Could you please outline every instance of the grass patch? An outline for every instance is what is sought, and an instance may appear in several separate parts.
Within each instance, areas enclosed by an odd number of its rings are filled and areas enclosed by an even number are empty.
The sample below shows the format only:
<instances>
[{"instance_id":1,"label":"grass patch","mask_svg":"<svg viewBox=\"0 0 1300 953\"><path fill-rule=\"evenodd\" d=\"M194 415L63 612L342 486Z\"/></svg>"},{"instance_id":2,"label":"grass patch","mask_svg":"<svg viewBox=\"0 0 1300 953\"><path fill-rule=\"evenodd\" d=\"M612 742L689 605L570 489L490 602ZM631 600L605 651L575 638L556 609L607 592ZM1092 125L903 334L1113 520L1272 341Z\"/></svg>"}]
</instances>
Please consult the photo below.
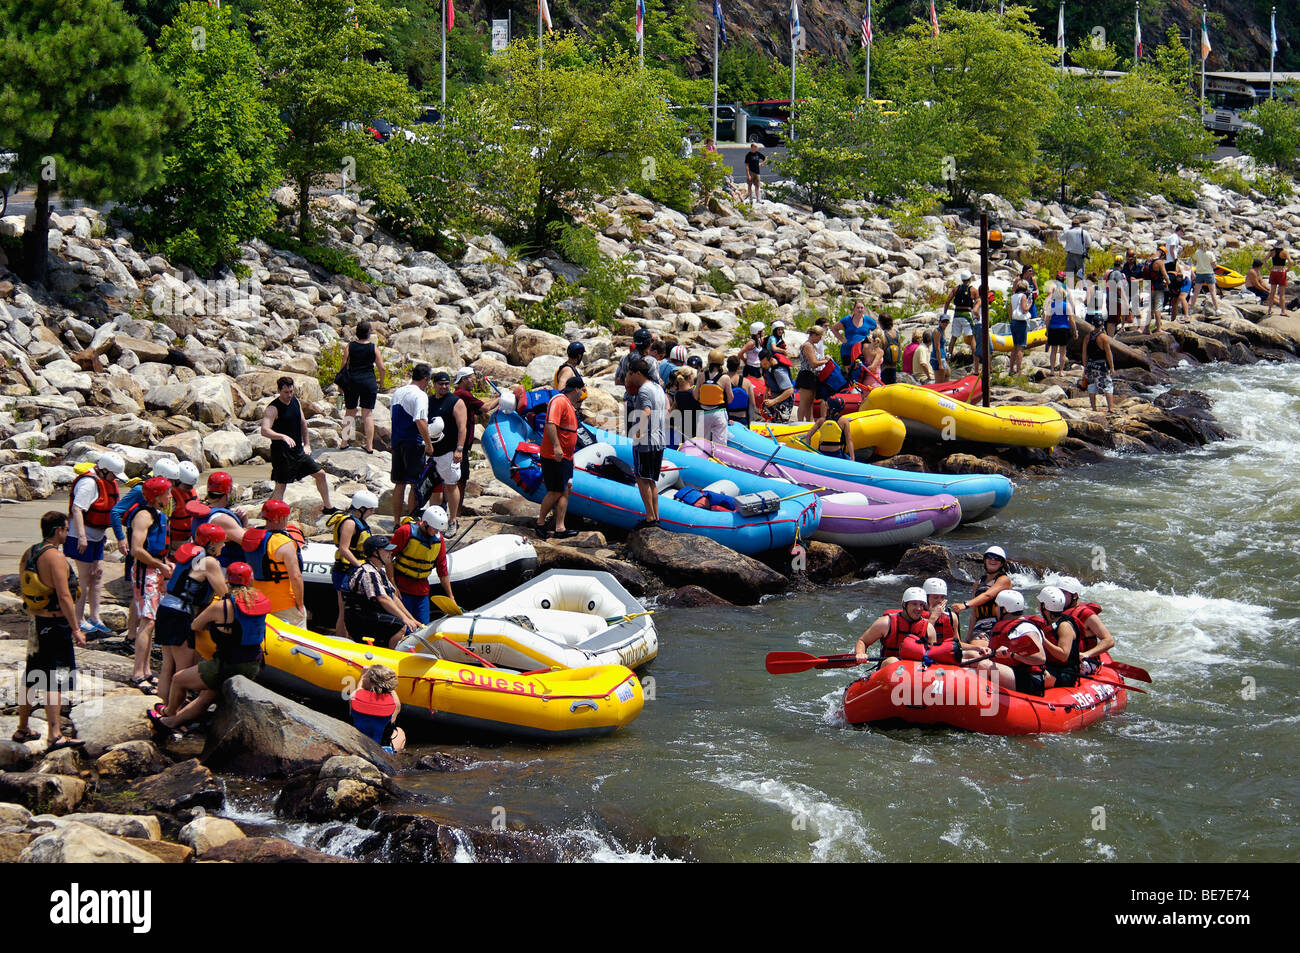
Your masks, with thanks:
<instances>
[{"instance_id":1,"label":"grass patch","mask_svg":"<svg viewBox=\"0 0 1300 953\"><path fill-rule=\"evenodd\" d=\"M717 267L711 267L706 274L706 281L715 292L721 295L731 295L735 289L735 282L727 277L723 271Z\"/></svg>"},{"instance_id":2,"label":"grass patch","mask_svg":"<svg viewBox=\"0 0 1300 953\"><path fill-rule=\"evenodd\" d=\"M357 260L345 252L331 247L305 243L286 232L271 229L260 236L263 241L273 248L291 252L324 269L332 274L344 275L367 284L377 284L376 279L361 267Z\"/></svg>"},{"instance_id":3,"label":"grass patch","mask_svg":"<svg viewBox=\"0 0 1300 953\"><path fill-rule=\"evenodd\" d=\"M778 319L778 313L774 305L770 301L762 300L744 305L738 312L739 323L729 344L730 348L740 348L750 339L749 326L755 322L762 322L766 329L770 329L771 323Z\"/></svg>"}]
</instances>

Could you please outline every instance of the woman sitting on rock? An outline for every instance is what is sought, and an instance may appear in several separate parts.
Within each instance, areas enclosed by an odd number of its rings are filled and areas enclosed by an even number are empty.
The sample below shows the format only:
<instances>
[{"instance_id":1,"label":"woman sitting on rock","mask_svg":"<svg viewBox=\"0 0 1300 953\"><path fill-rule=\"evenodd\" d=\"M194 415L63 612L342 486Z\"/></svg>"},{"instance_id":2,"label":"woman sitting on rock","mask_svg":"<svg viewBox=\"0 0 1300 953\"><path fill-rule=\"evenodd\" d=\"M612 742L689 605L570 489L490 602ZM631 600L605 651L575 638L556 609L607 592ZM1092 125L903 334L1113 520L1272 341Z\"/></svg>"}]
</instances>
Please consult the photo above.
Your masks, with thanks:
<instances>
[{"instance_id":1,"label":"woman sitting on rock","mask_svg":"<svg viewBox=\"0 0 1300 953\"><path fill-rule=\"evenodd\" d=\"M363 670L359 687L351 698L351 715L355 727L390 752L401 752L405 746L405 733L395 724L400 710L400 703L395 693L398 683L397 673L385 665L372 665Z\"/></svg>"},{"instance_id":2,"label":"woman sitting on rock","mask_svg":"<svg viewBox=\"0 0 1300 953\"><path fill-rule=\"evenodd\" d=\"M173 692L198 691L198 696L173 716L166 716L158 709L148 712L148 717L158 728L175 729L199 717L217 700L223 683L236 675L255 680L262 667L262 645L265 637L266 617L271 603L266 596L254 588L252 568L247 563L235 562L225 570L229 593L214 601L195 618L191 626L195 633L207 628L216 648L214 656L176 674L172 682Z\"/></svg>"},{"instance_id":3,"label":"woman sitting on rock","mask_svg":"<svg viewBox=\"0 0 1300 953\"><path fill-rule=\"evenodd\" d=\"M222 597L227 593L226 579L218 558L227 539L225 530L216 524L204 522L195 528L194 541L182 544L175 554L175 567L166 583L160 601L155 627L155 641L162 649L162 664L158 691L163 699L154 708L172 716L177 713L185 696L182 690L172 690L175 673L192 667L199 661L195 646L195 633L191 626L196 616L211 603L213 596Z\"/></svg>"}]
</instances>

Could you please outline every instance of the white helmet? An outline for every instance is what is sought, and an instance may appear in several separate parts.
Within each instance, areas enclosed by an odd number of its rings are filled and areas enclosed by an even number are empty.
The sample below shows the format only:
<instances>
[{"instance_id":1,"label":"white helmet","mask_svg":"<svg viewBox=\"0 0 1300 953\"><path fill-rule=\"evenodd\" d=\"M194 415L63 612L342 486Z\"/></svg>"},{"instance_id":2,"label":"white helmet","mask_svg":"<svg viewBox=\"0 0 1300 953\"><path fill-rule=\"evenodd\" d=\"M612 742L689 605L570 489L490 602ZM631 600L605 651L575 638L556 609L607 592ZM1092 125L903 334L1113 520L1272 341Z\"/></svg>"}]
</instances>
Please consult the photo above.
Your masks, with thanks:
<instances>
[{"instance_id":1,"label":"white helmet","mask_svg":"<svg viewBox=\"0 0 1300 953\"><path fill-rule=\"evenodd\" d=\"M447 513L441 506L431 505L424 510L421 517L422 522L439 532L445 531L449 525L449 518Z\"/></svg>"},{"instance_id":2,"label":"white helmet","mask_svg":"<svg viewBox=\"0 0 1300 953\"><path fill-rule=\"evenodd\" d=\"M994 556L1005 562L1007 558L1004 550L1000 546L991 546L985 550L983 555L986 557L990 556Z\"/></svg>"},{"instance_id":3,"label":"white helmet","mask_svg":"<svg viewBox=\"0 0 1300 953\"><path fill-rule=\"evenodd\" d=\"M927 596L934 595L947 596L948 592L948 588L946 582L942 579L935 577L931 577L923 582L923 589Z\"/></svg>"},{"instance_id":4,"label":"white helmet","mask_svg":"<svg viewBox=\"0 0 1300 953\"><path fill-rule=\"evenodd\" d=\"M190 486L195 486L199 478L199 471L196 465L188 460L179 465L179 479L181 483Z\"/></svg>"},{"instance_id":5,"label":"white helmet","mask_svg":"<svg viewBox=\"0 0 1300 953\"><path fill-rule=\"evenodd\" d=\"M996 598L996 605L1002 608L1006 613L1011 614L1024 613L1026 605L1023 595L1017 591L1013 590L1003 590Z\"/></svg>"},{"instance_id":6,"label":"white helmet","mask_svg":"<svg viewBox=\"0 0 1300 953\"><path fill-rule=\"evenodd\" d=\"M761 333L764 329L764 323L757 321L750 324L749 330L751 335L755 335Z\"/></svg>"},{"instance_id":7,"label":"white helmet","mask_svg":"<svg viewBox=\"0 0 1300 953\"><path fill-rule=\"evenodd\" d=\"M436 440L442 436L445 430L445 421L440 417L436 417L428 421L428 429L431 440Z\"/></svg>"},{"instance_id":8,"label":"white helmet","mask_svg":"<svg viewBox=\"0 0 1300 953\"><path fill-rule=\"evenodd\" d=\"M125 478L125 466L123 458L118 454L111 452L101 453L96 462L96 466L112 473L119 478Z\"/></svg>"},{"instance_id":9,"label":"white helmet","mask_svg":"<svg viewBox=\"0 0 1300 953\"><path fill-rule=\"evenodd\" d=\"M1055 586L1066 593L1077 595L1082 594L1083 584L1076 578L1071 576L1067 576L1061 578Z\"/></svg>"},{"instance_id":10,"label":"white helmet","mask_svg":"<svg viewBox=\"0 0 1300 953\"><path fill-rule=\"evenodd\" d=\"M970 280L974 277L971 271L967 269L962 269L960 273L960 281L965 282Z\"/></svg>"},{"instance_id":11,"label":"white helmet","mask_svg":"<svg viewBox=\"0 0 1300 953\"><path fill-rule=\"evenodd\" d=\"M1067 598L1060 588L1053 586L1047 586L1040 591L1039 598L1040 605L1045 609L1054 613L1061 613L1066 608Z\"/></svg>"},{"instance_id":12,"label":"white helmet","mask_svg":"<svg viewBox=\"0 0 1300 953\"><path fill-rule=\"evenodd\" d=\"M151 477L162 477L175 482L179 480L180 472L177 461L171 457L164 457L157 460L152 469Z\"/></svg>"},{"instance_id":13,"label":"white helmet","mask_svg":"<svg viewBox=\"0 0 1300 953\"><path fill-rule=\"evenodd\" d=\"M926 592L923 588L914 586L905 590L900 601L904 604L911 602L920 602L924 604L928 604L928 598Z\"/></svg>"},{"instance_id":14,"label":"white helmet","mask_svg":"<svg viewBox=\"0 0 1300 953\"><path fill-rule=\"evenodd\" d=\"M379 504L378 498L373 492L366 490L361 490L354 494L351 499L351 508L359 510L372 509L378 508Z\"/></svg>"},{"instance_id":15,"label":"white helmet","mask_svg":"<svg viewBox=\"0 0 1300 953\"><path fill-rule=\"evenodd\" d=\"M787 326L783 320L778 320L773 322L772 329L774 332L779 329L783 329Z\"/></svg>"}]
</instances>

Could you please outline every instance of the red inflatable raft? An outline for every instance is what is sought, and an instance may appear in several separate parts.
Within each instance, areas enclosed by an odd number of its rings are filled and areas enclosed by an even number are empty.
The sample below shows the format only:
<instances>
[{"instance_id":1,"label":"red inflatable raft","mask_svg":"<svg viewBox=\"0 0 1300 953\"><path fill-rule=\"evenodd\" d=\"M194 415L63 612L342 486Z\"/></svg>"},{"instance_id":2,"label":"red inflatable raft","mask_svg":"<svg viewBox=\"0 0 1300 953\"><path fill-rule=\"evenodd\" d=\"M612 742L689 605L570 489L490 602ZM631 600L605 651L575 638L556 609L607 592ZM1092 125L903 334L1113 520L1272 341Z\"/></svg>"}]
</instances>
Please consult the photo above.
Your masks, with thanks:
<instances>
[{"instance_id":1,"label":"red inflatable raft","mask_svg":"<svg viewBox=\"0 0 1300 953\"><path fill-rule=\"evenodd\" d=\"M1090 726L1111 713L1125 710L1128 694L1120 677L1112 670L1104 667L1094 676L1082 678L1075 688L1051 688L1041 698L999 688L975 669L935 663L924 670L920 662L905 660L891 663L847 686L844 699L845 719L850 724L903 723L917 725L944 725L987 734L1008 735L1074 731Z\"/></svg>"}]
</instances>

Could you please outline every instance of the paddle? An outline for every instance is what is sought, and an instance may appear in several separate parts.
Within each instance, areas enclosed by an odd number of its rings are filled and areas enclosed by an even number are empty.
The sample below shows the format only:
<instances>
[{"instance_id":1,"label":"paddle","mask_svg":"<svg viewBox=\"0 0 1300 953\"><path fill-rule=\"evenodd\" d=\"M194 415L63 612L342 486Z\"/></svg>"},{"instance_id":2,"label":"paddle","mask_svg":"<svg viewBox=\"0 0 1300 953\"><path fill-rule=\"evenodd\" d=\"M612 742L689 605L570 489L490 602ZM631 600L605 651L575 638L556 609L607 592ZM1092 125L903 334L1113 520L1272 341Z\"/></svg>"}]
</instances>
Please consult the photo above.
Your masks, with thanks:
<instances>
[{"instance_id":1,"label":"paddle","mask_svg":"<svg viewBox=\"0 0 1300 953\"><path fill-rule=\"evenodd\" d=\"M431 592L430 597L435 607L445 615L450 616L458 616L462 614L462 611L457 603L452 599L446 596L433 594Z\"/></svg>"},{"instance_id":2,"label":"paddle","mask_svg":"<svg viewBox=\"0 0 1300 953\"><path fill-rule=\"evenodd\" d=\"M1102 663L1102 667L1113 669L1124 677L1142 681L1147 683L1151 683L1152 679L1149 673L1143 668L1125 663L1110 660Z\"/></svg>"},{"instance_id":3,"label":"paddle","mask_svg":"<svg viewBox=\"0 0 1300 953\"><path fill-rule=\"evenodd\" d=\"M450 544L447 549L448 555L467 538L469 533L484 517L477 517L468 527L459 534L455 541Z\"/></svg>"},{"instance_id":4,"label":"paddle","mask_svg":"<svg viewBox=\"0 0 1300 953\"><path fill-rule=\"evenodd\" d=\"M646 610L640 612L619 616L606 617L604 620L607 625L613 625L643 616L655 614L655 610Z\"/></svg>"},{"instance_id":5,"label":"paddle","mask_svg":"<svg viewBox=\"0 0 1300 953\"><path fill-rule=\"evenodd\" d=\"M1115 687L1126 690L1146 694L1146 690L1138 687L1121 683ZM1115 685L1115 683L1104 680L1098 679L1094 676L1081 675L1080 678L1091 680L1108 684Z\"/></svg>"},{"instance_id":6,"label":"paddle","mask_svg":"<svg viewBox=\"0 0 1300 953\"><path fill-rule=\"evenodd\" d=\"M433 637L439 640L446 641L454 647L464 652L480 662L485 666L491 668L498 668L495 664L486 659L464 646L442 634L436 633L432 633ZM411 635L422 645L436 655L437 653L433 646L429 643L427 639L416 632Z\"/></svg>"},{"instance_id":7,"label":"paddle","mask_svg":"<svg viewBox=\"0 0 1300 953\"><path fill-rule=\"evenodd\" d=\"M852 653L822 657L799 651L777 651L768 653L765 660L766 671L771 674L788 674L801 672L813 669L848 668L871 661L879 661L879 659L860 660Z\"/></svg>"}]
</instances>

